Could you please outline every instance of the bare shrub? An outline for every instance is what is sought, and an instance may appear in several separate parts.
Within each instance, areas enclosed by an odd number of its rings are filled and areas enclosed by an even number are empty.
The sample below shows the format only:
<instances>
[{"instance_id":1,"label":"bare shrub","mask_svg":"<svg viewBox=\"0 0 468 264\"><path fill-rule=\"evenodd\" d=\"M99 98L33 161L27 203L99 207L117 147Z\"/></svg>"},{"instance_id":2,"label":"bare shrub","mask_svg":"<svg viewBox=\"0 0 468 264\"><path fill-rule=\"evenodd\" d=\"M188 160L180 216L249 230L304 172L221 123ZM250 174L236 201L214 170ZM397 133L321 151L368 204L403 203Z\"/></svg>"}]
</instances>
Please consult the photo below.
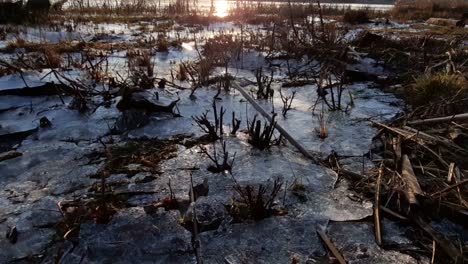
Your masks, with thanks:
<instances>
[{"instance_id":1,"label":"bare shrub","mask_svg":"<svg viewBox=\"0 0 468 264\"><path fill-rule=\"evenodd\" d=\"M236 118L235 112L233 110L232 114L231 129L231 135L235 135L239 129L240 128L241 120Z\"/></svg>"},{"instance_id":2,"label":"bare shrub","mask_svg":"<svg viewBox=\"0 0 468 264\"><path fill-rule=\"evenodd\" d=\"M257 97L260 98L267 99L272 98L274 94L274 90L270 87L273 81L273 72L272 70L270 76L264 75L263 70L262 68L258 68L255 73L257 85L258 86Z\"/></svg>"},{"instance_id":3,"label":"bare shrub","mask_svg":"<svg viewBox=\"0 0 468 264\"><path fill-rule=\"evenodd\" d=\"M213 98L212 108L214 117L214 124L209 120L208 115L209 111L207 111L200 116L192 116L192 118L195 122L208 136L212 140L216 140L222 137L224 133L223 128L223 120L226 110L221 106L219 113L217 107L216 102L216 98Z\"/></svg>"},{"instance_id":4,"label":"bare shrub","mask_svg":"<svg viewBox=\"0 0 468 264\"><path fill-rule=\"evenodd\" d=\"M252 122L247 124L248 128L249 137L248 142L255 147L261 150L268 149L272 146L272 139L275 131L276 121L274 121L275 115L273 116L273 120L270 124L267 120L262 129L262 124L261 120L257 120L257 116L255 116Z\"/></svg>"},{"instance_id":5,"label":"bare shrub","mask_svg":"<svg viewBox=\"0 0 468 264\"><path fill-rule=\"evenodd\" d=\"M325 65L321 67L319 78L316 78L317 88L317 94L318 96L317 101L322 100L327 106L330 111L341 111L345 110L342 103L343 102L342 97L345 86L344 87L346 77L345 73L343 69L332 64L328 65Z\"/></svg>"},{"instance_id":6,"label":"bare shrub","mask_svg":"<svg viewBox=\"0 0 468 264\"><path fill-rule=\"evenodd\" d=\"M286 95L288 96L283 95L282 91L280 88L280 93L281 99L283 103L282 113L283 117L286 117L287 112L291 109L291 106L296 94L296 91L293 91L291 95Z\"/></svg>"},{"instance_id":7,"label":"bare shrub","mask_svg":"<svg viewBox=\"0 0 468 264\"><path fill-rule=\"evenodd\" d=\"M234 155L231 161L229 161L230 157L229 158L229 153L226 148L226 143L224 140L222 143L222 155L219 155L217 149L216 144L213 144L213 151L211 154L205 147L201 146L200 147L201 152L209 158L209 159L215 164L208 167L209 171L214 173L227 172L231 173L233 164L234 164L235 154Z\"/></svg>"},{"instance_id":8,"label":"bare shrub","mask_svg":"<svg viewBox=\"0 0 468 264\"><path fill-rule=\"evenodd\" d=\"M202 54L206 57L213 61L215 65L227 67L228 63L233 59L238 59L242 51L242 47L241 43L235 36L227 34L224 34L217 36L208 40L205 45Z\"/></svg>"},{"instance_id":9,"label":"bare shrub","mask_svg":"<svg viewBox=\"0 0 468 264\"><path fill-rule=\"evenodd\" d=\"M283 185L283 180L279 178L275 178L272 184L265 185L261 184L255 187L251 185L241 186L236 182L234 189L237 195L233 199L229 210L234 219L239 222L241 221L250 220L259 221L272 215L274 212L273 208L275 200L279 193Z\"/></svg>"}]
</instances>

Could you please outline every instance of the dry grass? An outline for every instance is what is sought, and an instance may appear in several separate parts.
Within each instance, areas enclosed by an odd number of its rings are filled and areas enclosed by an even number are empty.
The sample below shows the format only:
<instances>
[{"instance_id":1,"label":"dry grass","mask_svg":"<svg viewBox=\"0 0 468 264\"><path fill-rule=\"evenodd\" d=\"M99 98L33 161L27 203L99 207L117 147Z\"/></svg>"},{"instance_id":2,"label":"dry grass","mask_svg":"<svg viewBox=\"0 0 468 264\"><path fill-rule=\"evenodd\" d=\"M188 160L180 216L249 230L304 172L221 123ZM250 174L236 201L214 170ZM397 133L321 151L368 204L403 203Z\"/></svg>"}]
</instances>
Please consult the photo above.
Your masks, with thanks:
<instances>
[{"instance_id":1,"label":"dry grass","mask_svg":"<svg viewBox=\"0 0 468 264\"><path fill-rule=\"evenodd\" d=\"M319 126L320 127L316 129L317 134L320 139L324 139L328 137L327 123L324 112L323 107L318 117Z\"/></svg>"},{"instance_id":2,"label":"dry grass","mask_svg":"<svg viewBox=\"0 0 468 264\"><path fill-rule=\"evenodd\" d=\"M416 0L412 1L406 0L402 0L395 4L395 6L392 11L392 17L403 20L425 20L431 17L438 17L447 18L462 19L464 14L468 13L468 2L463 0Z\"/></svg>"},{"instance_id":3,"label":"dry grass","mask_svg":"<svg viewBox=\"0 0 468 264\"><path fill-rule=\"evenodd\" d=\"M178 140L167 140L163 141L159 140L137 140L128 142L124 144L110 147L109 151L112 155L107 160L105 166L105 170L112 174L121 173L125 173L129 175L133 175L139 172L138 170L146 170L157 173L159 169L159 165L161 161L174 157L176 153ZM141 164L142 166L137 170L132 169L127 166L130 164Z\"/></svg>"},{"instance_id":4,"label":"dry grass","mask_svg":"<svg viewBox=\"0 0 468 264\"><path fill-rule=\"evenodd\" d=\"M8 43L6 47L0 50L0 52L9 53L14 53L18 49L23 49L27 52L37 52L44 53L52 50L56 53L61 54L73 53L88 50L110 51L114 51L118 50L120 51L136 49L149 49L154 47L155 42L147 42L141 41L133 43L128 43L122 42L118 43L86 42L80 42L62 41L56 44L52 43L44 42L40 43L32 42L28 42L21 38L17 38L16 40ZM181 44L177 41L172 41L165 43L169 46L178 48Z\"/></svg>"},{"instance_id":5,"label":"dry grass","mask_svg":"<svg viewBox=\"0 0 468 264\"><path fill-rule=\"evenodd\" d=\"M62 59L61 54L52 49L49 50L45 50L44 53L44 58L46 66L50 68L60 68L62 63Z\"/></svg>"},{"instance_id":6,"label":"dry grass","mask_svg":"<svg viewBox=\"0 0 468 264\"><path fill-rule=\"evenodd\" d=\"M261 184L257 186L251 185L241 186L236 182L234 189L237 194L232 200L232 205L228 208L235 222L252 221L259 221L272 215L275 214L274 206L280 191L283 185L283 180L279 178L275 178L273 183L269 182L265 185Z\"/></svg>"},{"instance_id":7,"label":"dry grass","mask_svg":"<svg viewBox=\"0 0 468 264\"><path fill-rule=\"evenodd\" d=\"M85 43L74 43L67 41L63 41L59 43L55 44L49 43L36 43L28 42L21 38L17 38L14 42L9 42L5 48L0 51L5 52L9 52L9 53L13 52L17 49L25 49L26 52L39 52L44 53L49 52L53 52L61 54L64 53L70 53L82 51L85 46Z\"/></svg>"},{"instance_id":8,"label":"dry grass","mask_svg":"<svg viewBox=\"0 0 468 264\"><path fill-rule=\"evenodd\" d=\"M407 97L414 106L419 106L440 101L451 101L454 97L461 98L468 97L468 81L463 77L458 75L436 74L437 75L427 76L425 75L416 79L413 85L407 91L408 95Z\"/></svg>"}]
</instances>

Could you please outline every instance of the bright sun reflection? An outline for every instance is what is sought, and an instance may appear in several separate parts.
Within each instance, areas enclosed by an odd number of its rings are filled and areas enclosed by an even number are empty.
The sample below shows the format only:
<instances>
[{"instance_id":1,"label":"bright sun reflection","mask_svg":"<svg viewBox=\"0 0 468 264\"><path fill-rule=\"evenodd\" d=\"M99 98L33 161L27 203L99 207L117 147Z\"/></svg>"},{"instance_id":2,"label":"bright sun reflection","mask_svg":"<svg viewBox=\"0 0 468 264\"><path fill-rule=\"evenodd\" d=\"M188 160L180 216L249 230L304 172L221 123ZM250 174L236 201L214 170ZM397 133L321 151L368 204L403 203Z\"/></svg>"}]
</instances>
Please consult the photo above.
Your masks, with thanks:
<instances>
[{"instance_id":1,"label":"bright sun reflection","mask_svg":"<svg viewBox=\"0 0 468 264\"><path fill-rule=\"evenodd\" d=\"M228 14L229 8L227 0L215 0L215 15L222 18L222 17L226 17Z\"/></svg>"}]
</instances>

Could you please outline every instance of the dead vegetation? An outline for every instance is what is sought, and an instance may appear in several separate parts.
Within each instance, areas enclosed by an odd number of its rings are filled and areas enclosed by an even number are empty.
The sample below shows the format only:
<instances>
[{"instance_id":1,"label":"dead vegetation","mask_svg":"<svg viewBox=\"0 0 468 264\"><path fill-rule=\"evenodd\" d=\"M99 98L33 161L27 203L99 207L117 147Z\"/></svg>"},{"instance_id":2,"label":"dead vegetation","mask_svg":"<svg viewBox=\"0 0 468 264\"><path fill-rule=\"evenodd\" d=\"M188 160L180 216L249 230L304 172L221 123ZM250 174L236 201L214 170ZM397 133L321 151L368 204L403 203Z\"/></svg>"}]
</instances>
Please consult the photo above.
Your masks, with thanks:
<instances>
[{"instance_id":1,"label":"dead vegetation","mask_svg":"<svg viewBox=\"0 0 468 264\"><path fill-rule=\"evenodd\" d=\"M228 92L233 77L228 74L228 68L233 62L241 61L246 48L267 53L268 63L277 59L286 60L289 79L293 87L302 84L317 84L318 101L314 105L321 105L318 121L317 136L323 140L329 136L325 110L347 112L354 104L350 93L349 102L345 100L347 84L354 81L346 66L365 53L397 68L399 75L393 81L405 80L405 90L401 92L408 100L410 112L393 125L375 124L380 130L376 138L385 146L374 151L374 161L383 164L379 171L356 173L341 170L339 164L332 166L342 175L351 178L355 188L375 201L374 209L376 230L380 230L380 210L391 217L408 220L425 232L421 244L434 240L444 253L437 254L437 258L442 260L447 256L456 262L466 254L466 245L440 238L437 232L426 227L429 219L442 216L463 225L467 223L464 213L468 208L466 183L468 128L466 122L466 107L468 99L466 75L466 50L461 48L462 38L440 40L431 35L399 38L366 32L353 43L360 52L356 51L343 41L346 30L336 23L324 21L324 14L332 14L333 10L313 5L289 5L287 9L260 5L256 8L245 6L236 8L227 19L234 18L259 24L265 22L265 33L244 30L240 36L225 33L207 40L202 52L195 46L199 56L197 61L179 62L177 80L190 82L193 96L197 88L214 84ZM20 49L41 54L36 58L20 58L13 64L0 68L0 76L22 68L60 68L73 64L86 71L93 84L109 84L109 90L97 93L92 85L73 82L74 108L84 112L89 110L89 96L99 94L109 104L114 95L110 95L111 88L118 88L118 94L127 99L137 91L152 89L156 80L154 57L155 52L168 52L171 48L180 46L180 40L172 42L162 34L174 25L169 23L157 26L158 38L133 44L120 43L115 45L105 43L61 42L57 44L29 43L21 39L9 43L3 51L14 52ZM113 200L112 188L106 181L111 174L124 173L130 177L143 171L158 175L160 162L176 155L178 141L142 140L108 147L105 170L94 177L98 180L90 189L99 198L85 203L78 201L61 204L60 209L64 216L64 237L71 237L82 222L92 219L98 223L107 223L120 205L119 200ZM236 194L229 209L236 221L258 221L277 213L275 201L283 185L282 180L276 178L272 184L260 184L234 185ZM214 142L226 136L223 125L226 110L216 104L218 93L213 99L212 110L191 118L207 134L208 142ZM276 124L274 115L272 122L262 122L255 117L251 122L247 122L249 143L260 150L266 150L279 141L274 139ZM235 155L231 158L225 141L221 141L221 150L215 146L210 150L201 146L201 152L213 163L207 169L214 173L231 172ZM116 50L127 50L129 77L121 80L109 75L107 70L108 54ZM274 71L270 69L258 68L255 72L258 99L273 99ZM178 1L166 11L173 14L184 12L177 20L203 25L217 19L192 13L184 1ZM110 14L125 14L128 21L152 18L148 15L136 16L142 6L138 4L108 8L108 17L91 16L82 20L112 19ZM367 11L342 10L343 20L351 24L367 23L373 15ZM170 195L155 205L169 210L180 206L169 181ZM284 95L280 89L280 96L283 103L282 115L286 118L296 94ZM241 123L233 111L230 134L235 135ZM82 2L71 9L86 13L102 10L84 6ZM65 54L80 52L82 61L78 63L63 58ZM225 75L219 78L211 78L214 67L225 67ZM453 11L432 5L430 15ZM406 17L410 12L397 5L395 16ZM296 193L304 190L303 182L295 182L293 188ZM427 14L421 8L414 15L422 18ZM375 233L380 245L385 244L379 231ZM161 13L160 9L153 7L144 10ZM160 79L160 88L164 89L167 81ZM340 163L337 155L333 162ZM300 60L308 61L301 65Z\"/></svg>"},{"instance_id":2,"label":"dead vegetation","mask_svg":"<svg viewBox=\"0 0 468 264\"><path fill-rule=\"evenodd\" d=\"M225 172L231 173L233 166L235 158L235 152L230 162L230 157L226 147L226 141L223 141L219 144L221 144L222 155L219 155L218 152L217 147L215 143L213 143L212 153L209 152L206 147L200 146L201 153L203 154L211 160L211 161L215 164L208 167L208 171L215 173L222 173L220 172L227 173Z\"/></svg>"},{"instance_id":3,"label":"dead vegetation","mask_svg":"<svg viewBox=\"0 0 468 264\"><path fill-rule=\"evenodd\" d=\"M273 115L273 121L271 122L265 121L263 128L261 120L257 120L257 115L251 122L247 122L249 138L248 141L251 145L261 150L269 149L274 143L273 138L275 130L276 123Z\"/></svg>"},{"instance_id":4,"label":"dead vegetation","mask_svg":"<svg viewBox=\"0 0 468 264\"><path fill-rule=\"evenodd\" d=\"M208 117L209 110L200 116L192 116L192 118L197 125L205 132L210 139L214 141L223 137L224 133L223 122L225 111L223 107L220 108L219 113L217 107L216 100L217 94L213 99L212 107L212 111L214 119L212 123Z\"/></svg>"},{"instance_id":5,"label":"dead vegetation","mask_svg":"<svg viewBox=\"0 0 468 264\"><path fill-rule=\"evenodd\" d=\"M63 218L57 225L57 229L60 235L66 240L75 239L79 234L80 225L91 220L99 224L105 224L109 223L115 213L122 208L128 207L125 200L130 193L117 193L112 190L120 185L114 182L112 184L108 182L108 178L112 175L125 173L129 178L140 172L145 172L158 173L159 163L172 157L177 150L176 144L182 139L180 138L165 141L155 140L139 140L128 142L124 144L111 146L110 143L104 143L101 141L105 148L104 153L95 153L90 156L91 160L99 160L103 155L106 159L106 163L102 171L91 177L96 179L96 182L89 188L90 198L59 202L58 206ZM173 209L178 207L178 200L174 197L169 181L170 196L149 208L144 209L149 210L153 208L163 207L167 209Z\"/></svg>"},{"instance_id":6,"label":"dead vegetation","mask_svg":"<svg viewBox=\"0 0 468 264\"><path fill-rule=\"evenodd\" d=\"M146 171L157 174L159 170L159 163L164 160L166 160L174 156L177 150L177 139L165 141L155 140L139 140L127 142L122 145L110 146L108 150L110 154L106 161L105 170L110 174L117 174L124 173L128 175L134 175L142 171Z\"/></svg>"},{"instance_id":7,"label":"dead vegetation","mask_svg":"<svg viewBox=\"0 0 468 264\"><path fill-rule=\"evenodd\" d=\"M406 20L425 20L432 17L452 18L457 19L463 19L464 14L468 13L468 3L463 0L414 0L416 1L401 0L396 3L392 11L392 16L399 19Z\"/></svg>"},{"instance_id":8,"label":"dead vegetation","mask_svg":"<svg viewBox=\"0 0 468 264\"><path fill-rule=\"evenodd\" d=\"M317 117L319 125L318 129L317 127L316 130L317 136L322 140L328 137L327 121L325 117L325 113L323 105L322 104L322 109Z\"/></svg>"},{"instance_id":9,"label":"dead vegetation","mask_svg":"<svg viewBox=\"0 0 468 264\"><path fill-rule=\"evenodd\" d=\"M257 92L257 98L262 99L271 99L274 95L274 90L272 89L273 77L274 73L275 72L271 71L269 76L264 73L262 68L258 68L255 73L256 80L258 89Z\"/></svg>"},{"instance_id":10,"label":"dead vegetation","mask_svg":"<svg viewBox=\"0 0 468 264\"><path fill-rule=\"evenodd\" d=\"M360 37L353 42L363 52L368 53L371 57L383 60L387 66L391 67L396 73L393 81L403 83L412 82L414 77L417 78L421 75L439 72L444 72L450 74L463 72L466 67L464 61L468 60L463 43L463 37L447 32L441 35L431 32L420 35L403 36L399 39L393 39L389 36L367 32L363 32Z\"/></svg>"},{"instance_id":11,"label":"dead vegetation","mask_svg":"<svg viewBox=\"0 0 468 264\"><path fill-rule=\"evenodd\" d=\"M332 167L341 175L350 179L353 183L356 190L374 199L375 234L377 240L384 246L386 241L382 239L381 230L381 215L410 223L421 232L413 237L426 245L423 249L427 255L432 255L435 262L461 263L466 259L467 245L455 238L445 236L431 226L430 222L445 218L466 228L467 219L464 213L468 208L468 203L466 199L468 192L466 175L468 166L468 136L467 122L468 118L466 114L448 114L457 112L437 111L428 117L427 109L432 108L432 103L420 101L423 105L407 116L390 125L373 123L380 130L374 139L376 147L369 152L369 157L380 165L380 170L366 171L357 173L344 170L339 164L340 156L332 160ZM431 81L423 80L418 86L426 87ZM436 80L431 80L439 83L441 76L435 76ZM436 246L439 251L434 251L432 243ZM450 115L441 117L442 113ZM423 90L420 96L424 96Z\"/></svg>"},{"instance_id":12,"label":"dead vegetation","mask_svg":"<svg viewBox=\"0 0 468 264\"><path fill-rule=\"evenodd\" d=\"M92 221L97 224L108 224L111 220L114 214L120 209L126 207L126 201L114 193L111 186L106 182L107 177L109 177L109 172L103 169L98 176L98 180L89 189L90 198L80 198L73 200L67 200L58 202L57 206L63 218L58 222L55 227L59 236L60 236L65 240L75 240L79 235L81 224Z\"/></svg>"},{"instance_id":13,"label":"dead vegetation","mask_svg":"<svg viewBox=\"0 0 468 264\"><path fill-rule=\"evenodd\" d=\"M259 221L272 215L275 213L274 207L277 197L283 186L283 182L281 178L277 178L265 185L261 184L257 186L251 185L241 186L236 181L234 188L236 195L232 200L232 202L228 209L230 213L234 218L236 222L241 222L250 220L253 221Z\"/></svg>"},{"instance_id":14,"label":"dead vegetation","mask_svg":"<svg viewBox=\"0 0 468 264\"><path fill-rule=\"evenodd\" d=\"M290 95L283 95L281 88L280 91L280 96L283 103L282 112L283 117L286 117L287 112L292 109L292 103L295 97L297 91L293 91Z\"/></svg>"},{"instance_id":15,"label":"dead vegetation","mask_svg":"<svg viewBox=\"0 0 468 264\"><path fill-rule=\"evenodd\" d=\"M461 101L459 104L459 108L457 108L454 102L468 98L468 83L463 75L455 74L438 73L431 75L424 75L416 79L413 84L410 85L406 91L408 100L414 107L427 107L428 104L439 105L443 107L438 113L432 113L432 115L436 114L439 116L447 115L448 113L453 114L458 114L468 110L465 106L464 108ZM424 117L428 117L426 114Z\"/></svg>"}]
</instances>

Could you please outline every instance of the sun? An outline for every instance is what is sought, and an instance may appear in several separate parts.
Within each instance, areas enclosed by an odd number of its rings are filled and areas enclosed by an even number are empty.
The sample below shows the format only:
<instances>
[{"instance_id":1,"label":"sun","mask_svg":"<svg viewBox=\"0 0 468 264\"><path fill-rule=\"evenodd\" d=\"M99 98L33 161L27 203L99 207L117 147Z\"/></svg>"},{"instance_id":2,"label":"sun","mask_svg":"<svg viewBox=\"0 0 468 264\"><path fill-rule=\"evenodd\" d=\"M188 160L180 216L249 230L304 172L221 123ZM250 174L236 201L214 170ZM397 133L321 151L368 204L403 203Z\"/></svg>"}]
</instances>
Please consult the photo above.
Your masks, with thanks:
<instances>
[{"instance_id":1,"label":"sun","mask_svg":"<svg viewBox=\"0 0 468 264\"><path fill-rule=\"evenodd\" d=\"M229 8L227 0L215 0L215 15L222 18L222 17L226 17L228 14Z\"/></svg>"}]
</instances>

